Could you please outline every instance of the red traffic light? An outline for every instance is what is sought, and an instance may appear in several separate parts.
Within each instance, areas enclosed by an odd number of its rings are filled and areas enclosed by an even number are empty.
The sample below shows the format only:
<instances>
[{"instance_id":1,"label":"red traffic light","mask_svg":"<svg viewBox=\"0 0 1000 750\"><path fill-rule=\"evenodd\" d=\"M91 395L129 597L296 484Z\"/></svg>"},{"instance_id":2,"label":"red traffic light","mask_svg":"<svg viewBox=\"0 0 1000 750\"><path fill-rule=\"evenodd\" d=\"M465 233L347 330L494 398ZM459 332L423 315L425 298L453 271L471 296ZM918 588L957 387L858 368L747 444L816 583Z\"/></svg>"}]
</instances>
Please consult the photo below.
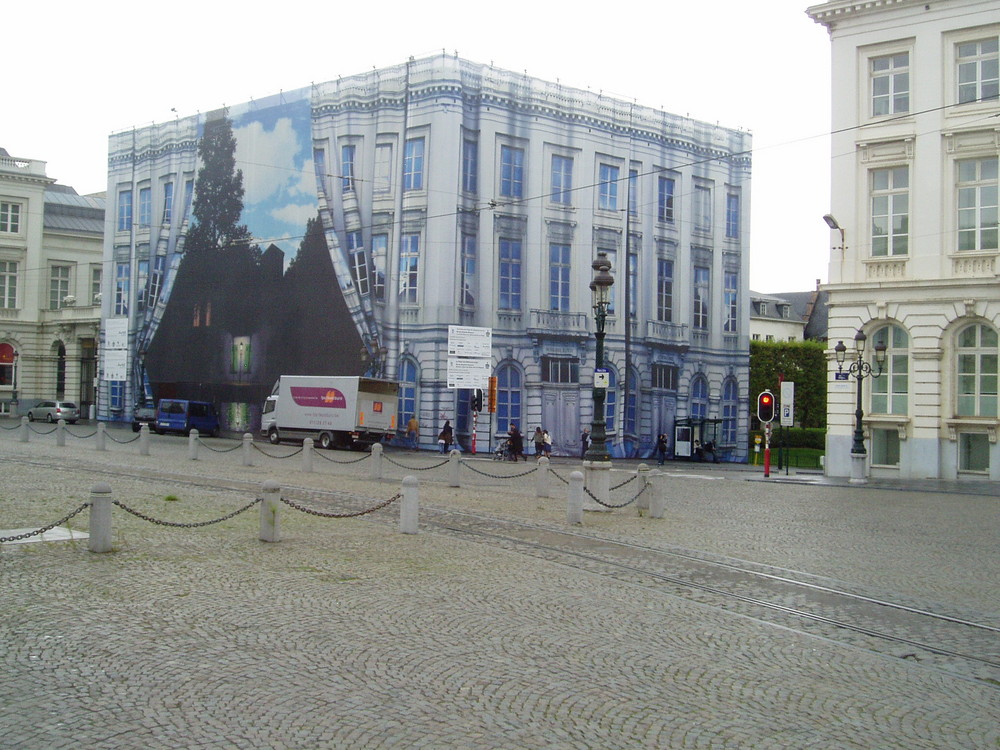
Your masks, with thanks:
<instances>
[{"instance_id":1,"label":"red traffic light","mask_svg":"<svg viewBox=\"0 0 1000 750\"><path fill-rule=\"evenodd\" d=\"M776 412L774 395L769 391L765 391L759 394L757 402L757 415L759 420L766 423L774 421Z\"/></svg>"}]
</instances>

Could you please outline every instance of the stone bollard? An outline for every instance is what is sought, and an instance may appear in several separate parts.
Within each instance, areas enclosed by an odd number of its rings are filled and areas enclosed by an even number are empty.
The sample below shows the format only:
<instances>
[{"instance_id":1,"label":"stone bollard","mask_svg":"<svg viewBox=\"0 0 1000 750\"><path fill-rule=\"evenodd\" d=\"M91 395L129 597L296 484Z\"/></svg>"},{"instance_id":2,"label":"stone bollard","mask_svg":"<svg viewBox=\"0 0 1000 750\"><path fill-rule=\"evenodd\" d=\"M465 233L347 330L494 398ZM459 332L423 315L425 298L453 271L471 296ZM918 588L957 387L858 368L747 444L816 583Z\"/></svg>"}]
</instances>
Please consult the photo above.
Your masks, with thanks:
<instances>
[{"instance_id":1,"label":"stone bollard","mask_svg":"<svg viewBox=\"0 0 1000 750\"><path fill-rule=\"evenodd\" d=\"M29 434L30 430L29 425L29 418L26 416L21 416L20 442L27 443L29 442Z\"/></svg>"},{"instance_id":2,"label":"stone bollard","mask_svg":"<svg viewBox=\"0 0 1000 750\"><path fill-rule=\"evenodd\" d=\"M550 461L548 457L544 456L537 459L537 464L538 470L536 476L535 484L536 496L541 498L545 498L549 497L549 468Z\"/></svg>"},{"instance_id":3,"label":"stone bollard","mask_svg":"<svg viewBox=\"0 0 1000 750\"><path fill-rule=\"evenodd\" d=\"M639 494L636 500L636 505L637 513L641 516L643 511L649 509L649 493L653 491L653 487L649 487L649 477L650 467L644 463L640 463L637 469L638 485Z\"/></svg>"},{"instance_id":4,"label":"stone bollard","mask_svg":"<svg viewBox=\"0 0 1000 750\"><path fill-rule=\"evenodd\" d=\"M578 471L574 471L570 473L568 489L567 518L567 523L571 525L581 525L583 520L584 476L582 472Z\"/></svg>"},{"instance_id":5,"label":"stone bollard","mask_svg":"<svg viewBox=\"0 0 1000 750\"><path fill-rule=\"evenodd\" d=\"M649 502L650 517L656 519L660 519L664 517L666 500L664 492L662 490L662 479L663 475L658 474L652 484L653 485L651 489L652 495Z\"/></svg>"},{"instance_id":6,"label":"stone bollard","mask_svg":"<svg viewBox=\"0 0 1000 750\"><path fill-rule=\"evenodd\" d=\"M604 461L587 461L583 461L585 469L586 484L593 498L589 495L584 498L584 510L594 512L609 512L613 510L600 503L608 503L610 498L610 484L612 463L610 460Z\"/></svg>"},{"instance_id":7,"label":"stone bollard","mask_svg":"<svg viewBox=\"0 0 1000 750\"><path fill-rule=\"evenodd\" d=\"M262 483L262 499L260 509L260 523L259 540L267 542L280 542L280 525L279 510L280 498L279 494L280 488L276 482L269 480Z\"/></svg>"},{"instance_id":8,"label":"stone bollard","mask_svg":"<svg viewBox=\"0 0 1000 750\"><path fill-rule=\"evenodd\" d=\"M90 496L89 529L88 549L92 552L103 553L112 551L112 491L110 485L104 482L99 482L92 487Z\"/></svg>"},{"instance_id":9,"label":"stone bollard","mask_svg":"<svg viewBox=\"0 0 1000 750\"><path fill-rule=\"evenodd\" d=\"M460 451L454 449L449 452L448 460L449 462L449 487L461 487L460 477L461 465L461 455Z\"/></svg>"},{"instance_id":10,"label":"stone bollard","mask_svg":"<svg viewBox=\"0 0 1000 750\"><path fill-rule=\"evenodd\" d=\"M199 433L197 429L192 429L189 434L188 441L188 458L191 460L198 460L198 447Z\"/></svg>"},{"instance_id":11,"label":"stone bollard","mask_svg":"<svg viewBox=\"0 0 1000 750\"><path fill-rule=\"evenodd\" d=\"M242 446L243 466L253 466L252 453L251 454L253 437L251 433L244 433L242 440Z\"/></svg>"},{"instance_id":12,"label":"stone bollard","mask_svg":"<svg viewBox=\"0 0 1000 750\"><path fill-rule=\"evenodd\" d=\"M146 456L150 456L150 430L148 424L142 424L139 433L139 449L140 455Z\"/></svg>"},{"instance_id":13,"label":"stone bollard","mask_svg":"<svg viewBox=\"0 0 1000 750\"><path fill-rule=\"evenodd\" d=\"M97 429L96 440L96 451L106 451L106 424L103 422L99 422Z\"/></svg>"},{"instance_id":14,"label":"stone bollard","mask_svg":"<svg viewBox=\"0 0 1000 750\"><path fill-rule=\"evenodd\" d=\"M313 462L314 442L312 438L304 438L302 446L302 471L306 473L312 473L314 469L313 466Z\"/></svg>"},{"instance_id":15,"label":"stone bollard","mask_svg":"<svg viewBox=\"0 0 1000 750\"><path fill-rule=\"evenodd\" d=\"M402 496L400 509L399 532L405 534L418 534L419 500L419 485L416 477L408 475L402 481Z\"/></svg>"},{"instance_id":16,"label":"stone bollard","mask_svg":"<svg viewBox=\"0 0 1000 750\"><path fill-rule=\"evenodd\" d=\"M379 443L375 443L371 449L371 463L369 471L369 478L372 480L383 480L383 459L384 447Z\"/></svg>"},{"instance_id":17,"label":"stone bollard","mask_svg":"<svg viewBox=\"0 0 1000 750\"><path fill-rule=\"evenodd\" d=\"M64 419L59 419L56 426L56 445L59 447L65 447L66 441L65 435L66 427L66 423Z\"/></svg>"}]
</instances>

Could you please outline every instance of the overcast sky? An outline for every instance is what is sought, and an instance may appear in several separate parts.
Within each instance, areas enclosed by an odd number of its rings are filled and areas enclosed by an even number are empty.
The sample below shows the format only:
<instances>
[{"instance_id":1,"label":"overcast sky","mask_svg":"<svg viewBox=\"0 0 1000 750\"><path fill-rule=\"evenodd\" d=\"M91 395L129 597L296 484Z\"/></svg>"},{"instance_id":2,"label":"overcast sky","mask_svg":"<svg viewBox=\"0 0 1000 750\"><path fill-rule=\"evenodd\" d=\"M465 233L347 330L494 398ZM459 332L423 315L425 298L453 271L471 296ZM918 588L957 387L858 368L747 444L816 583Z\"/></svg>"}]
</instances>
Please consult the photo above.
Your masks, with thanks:
<instances>
[{"instance_id":1,"label":"overcast sky","mask_svg":"<svg viewBox=\"0 0 1000 750\"><path fill-rule=\"evenodd\" d=\"M7 66L0 145L13 156L47 161L47 174L83 194L106 190L107 140L109 133L201 112L420 57L446 50L468 59L633 100L643 105L754 133L750 288L760 292L805 291L827 278L830 235L821 218L829 209L830 46L827 32L804 14L808 4L795 0L720 0L692 3L675 0L654 4L583 4L512 0L503 3L363 1L254 3L174 2L148 4L110 0L84 3L56 0L46 3L17 3L5 11L4 59L18 64Z\"/></svg>"}]
</instances>

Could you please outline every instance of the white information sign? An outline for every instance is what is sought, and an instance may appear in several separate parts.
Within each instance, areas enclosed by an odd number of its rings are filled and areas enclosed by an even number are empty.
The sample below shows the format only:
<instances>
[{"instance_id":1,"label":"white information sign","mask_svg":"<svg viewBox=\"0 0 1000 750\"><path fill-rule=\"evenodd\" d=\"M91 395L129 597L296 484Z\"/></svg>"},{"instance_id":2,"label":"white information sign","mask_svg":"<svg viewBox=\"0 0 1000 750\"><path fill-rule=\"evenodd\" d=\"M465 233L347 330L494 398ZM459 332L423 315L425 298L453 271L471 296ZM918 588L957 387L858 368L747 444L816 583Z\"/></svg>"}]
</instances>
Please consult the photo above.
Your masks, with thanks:
<instances>
[{"instance_id":1,"label":"white information sign","mask_svg":"<svg viewBox=\"0 0 1000 750\"><path fill-rule=\"evenodd\" d=\"M602 368L600 369L596 369L594 373L594 388L600 388L607 389L610 384L609 370Z\"/></svg>"},{"instance_id":2,"label":"white information sign","mask_svg":"<svg viewBox=\"0 0 1000 750\"><path fill-rule=\"evenodd\" d=\"M780 425L784 427L789 427L794 426L794 381L782 381L780 385Z\"/></svg>"},{"instance_id":3,"label":"white information sign","mask_svg":"<svg viewBox=\"0 0 1000 750\"><path fill-rule=\"evenodd\" d=\"M103 346L104 350L126 350L128 347L128 322L127 318L116 318L105 320L105 338Z\"/></svg>"},{"instance_id":4,"label":"white information sign","mask_svg":"<svg viewBox=\"0 0 1000 750\"><path fill-rule=\"evenodd\" d=\"M492 328L449 325L448 344L448 357L459 357L490 358L492 354Z\"/></svg>"},{"instance_id":5,"label":"white information sign","mask_svg":"<svg viewBox=\"0 0 1000 750\"><path fill-rule=\"evenodd\" d=\"M484 391L488 389L492 366L492 359L474 358L466 358L448 357L447 385L448 389L473 389L478 388Z\"/></svg>"},{"instance_id":6,"label":"white information sign","mask_svg":"<svg viewBox=\"0 0 1000 750\"><path fill-rule=\"evenodd\" d=\"M103 352L103 378L107 381L122 381L127 380L127 351L123 349L117 349L111 350L105 349Z\"/></svg>"}]
</instances>

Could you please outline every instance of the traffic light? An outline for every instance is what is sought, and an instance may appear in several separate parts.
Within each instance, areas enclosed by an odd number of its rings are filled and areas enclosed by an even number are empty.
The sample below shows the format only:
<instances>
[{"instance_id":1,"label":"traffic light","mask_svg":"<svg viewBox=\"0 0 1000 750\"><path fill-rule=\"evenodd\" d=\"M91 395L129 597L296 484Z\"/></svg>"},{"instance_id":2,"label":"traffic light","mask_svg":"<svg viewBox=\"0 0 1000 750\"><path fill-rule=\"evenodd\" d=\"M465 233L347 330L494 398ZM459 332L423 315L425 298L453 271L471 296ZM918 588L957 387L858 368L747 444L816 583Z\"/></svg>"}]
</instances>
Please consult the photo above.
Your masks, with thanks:
<instances>
[{"instance_id":1,"label":"traffic light","mask_svg":"<svg viewBox=\"0 0 1000 750\"><path fill-rule=\"evenodd\" d=\"M767 423L771 422L775 419L776 411L776 407L774 394L767 389L759 394L757 401L757 417L763 423Z\"/></svg>"},{"instance_id":2,"label":"traffic light","mask_svg":"<svg viewBox=\"0 0 1000 750\"><path fill-rule=\"evenodd\" d=\"M482 389L473 389L470 403L472 411L479 413L483 411L483 393Z\"/></svg>"}]
</instances>

